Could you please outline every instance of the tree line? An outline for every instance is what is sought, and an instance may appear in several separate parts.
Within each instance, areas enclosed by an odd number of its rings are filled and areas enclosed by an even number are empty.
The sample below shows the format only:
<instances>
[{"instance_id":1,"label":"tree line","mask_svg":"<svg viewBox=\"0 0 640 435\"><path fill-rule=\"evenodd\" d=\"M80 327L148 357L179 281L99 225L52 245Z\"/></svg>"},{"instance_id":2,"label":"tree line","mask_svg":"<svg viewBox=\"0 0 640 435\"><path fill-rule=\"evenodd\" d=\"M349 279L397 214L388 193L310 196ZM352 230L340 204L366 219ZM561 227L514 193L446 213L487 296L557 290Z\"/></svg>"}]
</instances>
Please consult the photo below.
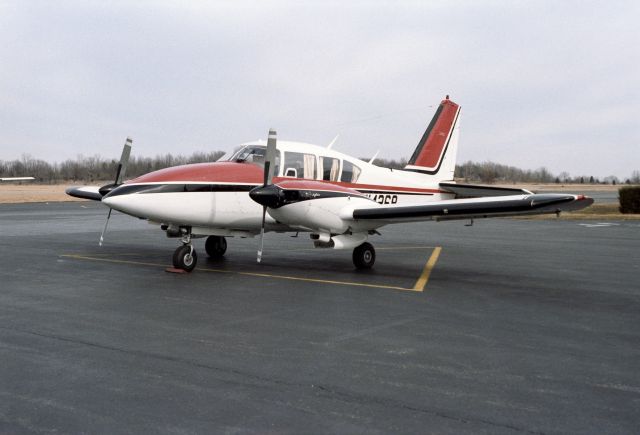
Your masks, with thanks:
<instances>
[{"instance_id":1,"label":"tree line","mask_svg":"<svg viewBox=\"0 0 640 435\"><path fill-rule=\"evenodd\" d=\"M90 183L107 181L114 179L119 161L115 159L107 159L100 156L79 156L75 159L69 159L60 163L51 163L25 154L19 159L8 161L0 160L0 177L34 176L39 183L85 182ZM629 179L621 180L614 175L600 179L591 175L583 175L573 176L566 172L555 174L543 167L534 170L518 168L492 162L475 162L469 161L456 166L455 177L466 182L484 183L488 184L499 183L505 184L518 183L573 183L596 184L640 184L640 171L634 171ZM133 178L152 171L176 165L216 161L225 153L221 151L213 152L196 152L189 156L166 154L153 157L143 157L131 156L126 172L126 178ZM379 166L397 169L403 168L407 163L406 159L397 160L377 158L372 162ZM361 160L369 161L368 157Z\"/></svg>"},{"instance_id":2,"label":"tree line","mask_svg":"<svg viewBox=\"0 0 640 435\"><path fill-rule=\"evenodd\" d=\"M522 169L507 165L491 162L476 162L469 161L455 166L454 178L468 182L492 184L534 183L597 184L640 184L640 171L634 170L630 178L622 180L613 175L605 177L601 179L592 175L580 175L574 176L564 171L556 175L550 172L547 168L543 167L536 169ZM407 165L408 161L404 159L397 160L383 159L375 159L373 163L379 166L400 169ZM363 158L367 162L369 159Z\"/></svg>"},{"instance_id":3,"label":"tree line","mask_svg":"<svg viewBox=\"0 0 640 435\"><path fill-rule=\"evenodd\" d=\"M92 156L79 156L75 159L69 159L60 163L49 163L25 154L19 159L8 161L0 161L0 176L5 177L32 176L40 183L54 183L71 181L96 182L108 181L115 178L119 161L115 159L105 159L98 155ZM166 154L153 157L143 157L131 156L128 162L125 178L133 178L152 171L178 165L216 161L225 153L221 151L213 152L196 152L189 156Z\"/></svg>"}]
</instances>

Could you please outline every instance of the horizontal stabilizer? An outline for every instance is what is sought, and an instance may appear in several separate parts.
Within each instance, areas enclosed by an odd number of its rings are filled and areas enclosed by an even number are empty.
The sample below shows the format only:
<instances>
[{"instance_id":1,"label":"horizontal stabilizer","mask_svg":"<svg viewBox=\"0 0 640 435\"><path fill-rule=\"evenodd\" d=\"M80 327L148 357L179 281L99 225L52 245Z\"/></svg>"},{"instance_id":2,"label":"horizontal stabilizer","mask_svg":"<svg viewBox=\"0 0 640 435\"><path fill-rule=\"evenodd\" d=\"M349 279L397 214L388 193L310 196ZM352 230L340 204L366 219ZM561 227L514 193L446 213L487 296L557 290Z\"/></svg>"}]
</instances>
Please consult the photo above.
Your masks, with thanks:
<instances>
[{"instance_id":1,"label":"horizontal stabilizer","mask_svg":"<svg viewBox=\"0 0 640 435\"><path fill-rule=\"evenodd\" d=\"M442 189L455 194L457 198L466 198L489 197L501 196L520 195L524 194L529 195L533 193L525 189L513 188L506 188L493 186L473 185L443 182L438 184Z\"/></svg>"},{"instance_id":2,"label":"horizontal stabilizer","mask_svg":"<svg viewBox=\"0 0 640 435\"><path fill-rule=\"evenodd\" d=\"M91 200L100 201L102 200L102 196L99 191L99 186L83 186L79 187L71 187L66 189L66 194L77 198L87 199Z\"/></svg>"}]
</instances>

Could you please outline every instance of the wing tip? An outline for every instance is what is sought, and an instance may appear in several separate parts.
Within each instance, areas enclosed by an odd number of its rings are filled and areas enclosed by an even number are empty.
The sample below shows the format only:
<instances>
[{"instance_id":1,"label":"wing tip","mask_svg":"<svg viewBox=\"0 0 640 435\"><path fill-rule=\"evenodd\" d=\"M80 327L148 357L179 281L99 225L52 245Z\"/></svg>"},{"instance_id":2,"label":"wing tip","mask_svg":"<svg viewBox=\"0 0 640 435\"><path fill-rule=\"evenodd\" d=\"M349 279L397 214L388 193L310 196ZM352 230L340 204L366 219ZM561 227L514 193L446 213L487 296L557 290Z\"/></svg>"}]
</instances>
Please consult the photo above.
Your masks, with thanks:
<instances>
[{"instance_id":1,"label":"wing tip","mask_svg":"<svg viewBox=\"0 0 640 435\"><path fill-rule=\"evenodd\" d=\"M95 191L90 190L86 187L80 186L74 186L66 189L65 192L68 195L76 198L92 200L97 201L102 201L102 196L97 190Z\"/></svg>"}]
</instances>

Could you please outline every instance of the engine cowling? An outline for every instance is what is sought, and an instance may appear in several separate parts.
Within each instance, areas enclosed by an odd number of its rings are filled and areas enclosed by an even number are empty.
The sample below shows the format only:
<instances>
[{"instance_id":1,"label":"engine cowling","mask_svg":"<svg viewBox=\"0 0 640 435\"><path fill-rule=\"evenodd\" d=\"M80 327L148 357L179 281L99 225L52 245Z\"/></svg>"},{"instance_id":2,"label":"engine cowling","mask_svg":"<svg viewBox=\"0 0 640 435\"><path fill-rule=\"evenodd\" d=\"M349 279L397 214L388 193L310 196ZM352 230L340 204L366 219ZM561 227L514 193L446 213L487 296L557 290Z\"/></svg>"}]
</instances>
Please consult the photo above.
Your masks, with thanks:
<instances>
[{"instance_id":1,"label":"engine cowling","mask_svg":"<svg viewBox=\"0 0 640 435\"><path fill-rule=\"evenodd\" d=\"M363 205L371 204L371 200L356 190L333 184L324 182L304 180L286 180L275 184L255 188L250 193L251 198L260 204L267 207L268 213L277 221L292 227L314 232L334 234L342 234L350 229L354 222L344 212L344 210Z\"/></svg>"}]
</instances>

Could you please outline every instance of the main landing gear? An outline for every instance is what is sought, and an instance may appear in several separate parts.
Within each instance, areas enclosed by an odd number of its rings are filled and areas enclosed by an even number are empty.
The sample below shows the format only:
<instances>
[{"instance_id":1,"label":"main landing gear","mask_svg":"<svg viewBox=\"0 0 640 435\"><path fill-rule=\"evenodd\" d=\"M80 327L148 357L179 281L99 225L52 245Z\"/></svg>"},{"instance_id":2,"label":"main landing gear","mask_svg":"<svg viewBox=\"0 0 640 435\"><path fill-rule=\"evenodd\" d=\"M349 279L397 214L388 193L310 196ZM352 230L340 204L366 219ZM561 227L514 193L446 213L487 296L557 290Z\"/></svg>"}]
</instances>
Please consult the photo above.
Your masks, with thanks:
<instances>
[{"instance_id":1,"label":"main landing gear","mask_svg":"<svg viewBox=\"0 0 640 435\"><path fill-rule=\"evenodd\" d=\"M173 256L173 266L177 269L181 269L185 271L190 272L195 269L197 262L197 254L192 244L192 236L189 228L180 228L183 233L181 237L182 245L175 250ZM354 248L352 257L354 265L358 269L371 269L375 263L376 255L374 247L370 243L366 242ZM219 236L210 236L206 238L205 249L209 257L213 259L219 259L223 257L227 248L227 243L225 237Z\"/></svg>"},{"instance_id":2,"label":"main landing gear","mask_svg":"<svg viewBox=\"0 0 640 435\"><path fill-rule=\"evenodd\" d=\"M376 255L374 247L369 242L365 242L354 249L352 257L354 265L358 269L371 269L375 262Z\"/></svg>"},{"instance_id":3,"label":"main landing gear","mask_svg":"<svg viewBox=\"0 0 640 435\"><path fill-rule=\"evenodd\" d=\"M213 259L218 259L222 257L225 253L227 248L227 243L225 237L221 236L209 236L206 240L205 245L205 249L209 257Z\"/></svg>"},{"instance_id":4,"label":"main landing gear","mask_svg":"<svg viewBox=\"0 0 640 435\"><path fill-rule=\"evenodd\" d=\"M173 256L173 266L177 269L181 269L190 272L196 267L197 261L197 254L191 242L191 231L186 231L182 236L182 245L175 250ZM215 259L219 259L225 254L227 247L227 243L225 238L221 236L209 236L206 240L205 245L205 249L209 257Z\"/></svg>"}]
</instances>

